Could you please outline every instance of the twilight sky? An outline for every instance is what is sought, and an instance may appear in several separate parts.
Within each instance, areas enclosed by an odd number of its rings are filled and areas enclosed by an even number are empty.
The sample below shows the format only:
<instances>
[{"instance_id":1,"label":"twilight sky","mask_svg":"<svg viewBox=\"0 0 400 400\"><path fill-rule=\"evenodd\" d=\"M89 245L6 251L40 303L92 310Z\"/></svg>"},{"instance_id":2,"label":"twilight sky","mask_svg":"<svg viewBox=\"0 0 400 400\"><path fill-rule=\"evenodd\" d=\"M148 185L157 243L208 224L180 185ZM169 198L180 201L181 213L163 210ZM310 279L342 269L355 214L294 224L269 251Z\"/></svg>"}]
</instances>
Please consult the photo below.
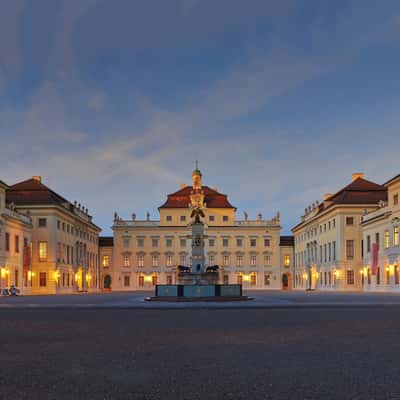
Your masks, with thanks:
<instances>
[{"instance_id":1,"label":"twilight sky","mask_svg":"<svg viewBox=\"0 0 400 400\"><path fill-rule=\"evenodd\" d=\"M149 210L154 219L158 216L157 207L184 182L189 183L195 159L199 159L204 183L228 194L240 217L245 209L254 219L259 211L270 218L280 209L285 234L297 223L304 208L327 192L335 192L350 181L352 172L363 171L371 181L383 182L400 172L400 2L396 0L274 0L0 0L0 179L10 184L41 174L44 183L68 198L85 204L107 235L116 209L122 217L129 217L134 211L141 220Z\"/></svg>"}]
</instances>

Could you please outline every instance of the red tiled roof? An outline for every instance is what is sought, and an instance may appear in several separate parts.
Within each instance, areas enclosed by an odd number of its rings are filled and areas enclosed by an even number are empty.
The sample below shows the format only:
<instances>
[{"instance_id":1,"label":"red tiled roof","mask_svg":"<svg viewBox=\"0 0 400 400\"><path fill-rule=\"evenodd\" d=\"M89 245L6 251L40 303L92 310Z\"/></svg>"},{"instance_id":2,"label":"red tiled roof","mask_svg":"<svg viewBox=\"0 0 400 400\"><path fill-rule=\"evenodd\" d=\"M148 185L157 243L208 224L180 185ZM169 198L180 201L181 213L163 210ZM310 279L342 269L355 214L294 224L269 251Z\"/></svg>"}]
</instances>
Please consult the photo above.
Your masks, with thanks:
<instances>
[{"instance_id":1,"label":"red tiled roof","mask_svg":"<svg viewBox=\"0 0 400 400\"><path fill-rule=\"evenodd\" d=\"M192 190L192 186L186 186L186 187L178 191L167 196L167 201L161 206L158 208L185 208L189 207L190 203L190 195ZM227 198L227 195L222 194L215 190L210 188L207 186L203 186L202 189L205 196L204 201L207 205L208 208L236 208L231 205Z\"/></svg>"},{"instance_id":2,"label":"red tiled roof","mask_svg":"<svg viewBox=\"0 0 400 400\"><path fill-rule=\"evenodd\" d=\"M381 201L387 201L388 196L386 188L382 185L377 184L360 177L356 179L348 185L330 197L324 202L319 205L317 215L336 205L377 205ZM296 225L292 230L293 231L308 221L303 221Z\"/></svg>"},{"instance_id":3,"label":"red tiled roof","mask_svg":"<svg viewBox=\"0 0 400 400\"><path fill-rule=\"evenodd\" d=\"M38 180L32 178L27 180L10 186L6 193L7 201L16 205L58 205L68 203L70 202L43 184Z\"/></svg>"}]
</instances>

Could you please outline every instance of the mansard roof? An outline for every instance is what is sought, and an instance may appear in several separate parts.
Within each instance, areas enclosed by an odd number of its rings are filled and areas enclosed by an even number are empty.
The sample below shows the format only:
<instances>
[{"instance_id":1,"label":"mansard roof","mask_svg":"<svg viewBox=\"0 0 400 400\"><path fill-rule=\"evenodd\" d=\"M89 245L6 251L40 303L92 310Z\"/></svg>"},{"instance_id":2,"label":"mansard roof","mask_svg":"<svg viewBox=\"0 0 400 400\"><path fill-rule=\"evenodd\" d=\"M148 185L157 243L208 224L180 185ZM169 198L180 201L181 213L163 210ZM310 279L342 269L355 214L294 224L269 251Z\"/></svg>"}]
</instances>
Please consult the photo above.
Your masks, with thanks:
<instances>
[{"instance_id":1,"label":"mansard roof","mask_svg":"<svg viewBox=\"0 0 400 400\"><path fill-rule=\"evenodd\" d=\"M168 195L166 202L158 209L167 208L188 208L190 204L190 195L193 189L193 186L187 186L174 193ZM227 195L219 193L218 191L207 186L203 186L202 189L205 195L204 200L208 208L236 208L230 204L228 200Z\"/></svg>"}]
</instances>

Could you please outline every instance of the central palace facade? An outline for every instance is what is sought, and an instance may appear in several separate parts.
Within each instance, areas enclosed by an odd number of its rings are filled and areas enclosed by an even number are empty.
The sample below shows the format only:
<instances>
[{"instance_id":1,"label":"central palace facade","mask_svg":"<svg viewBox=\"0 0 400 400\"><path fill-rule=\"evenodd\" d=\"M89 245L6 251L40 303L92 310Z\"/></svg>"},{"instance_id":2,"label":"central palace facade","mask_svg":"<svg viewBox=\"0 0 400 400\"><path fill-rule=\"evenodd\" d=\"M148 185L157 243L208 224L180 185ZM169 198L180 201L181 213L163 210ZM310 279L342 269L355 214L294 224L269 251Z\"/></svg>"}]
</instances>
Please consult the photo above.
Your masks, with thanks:
<instances>
[{"instance_id":1,"label":"central palace facade","mask_svg":"<svg viewBox=\"0 0 400 400\"><path fill-rule=\"evenodd\" d=\"M220 193L217 189L202 185L202 173L196 168L192 175L193 184L189 186L181 185L179 190L167 196L167 200L159 208L159 220L137 220L134 214L130 219L122 219L115 213L113 227L113 238L103 238L100 242L100 258L102 262L102 281L105 289L120 290L147 289L157 284L176 284L178 266L191 266L191 195L194 187L199 188L203 195L205 235L206 266L219 265L220 283L241 283L244 288L265 288L274 289L289 288L291 284L291 270L293 258L293 242L291 237L280 237L281 230L279 213L271 219L264 219L260 213L256 219L250 220L246 214L243 220L237 219L236 209L229 201L227 195Z\"/></svg>"}]
</instances>

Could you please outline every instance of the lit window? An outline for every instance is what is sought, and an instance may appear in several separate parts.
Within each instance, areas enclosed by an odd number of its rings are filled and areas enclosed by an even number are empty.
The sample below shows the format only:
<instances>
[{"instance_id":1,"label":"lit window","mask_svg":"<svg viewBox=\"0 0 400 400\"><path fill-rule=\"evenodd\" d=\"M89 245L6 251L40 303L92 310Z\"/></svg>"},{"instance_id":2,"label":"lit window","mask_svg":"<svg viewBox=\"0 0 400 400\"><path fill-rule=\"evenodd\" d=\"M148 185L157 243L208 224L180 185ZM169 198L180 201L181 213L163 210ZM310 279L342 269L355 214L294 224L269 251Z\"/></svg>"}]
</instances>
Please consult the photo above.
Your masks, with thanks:
<instances>
[{"instance_id":1,"label":"lit window","mask_svg":"<svg viewBox=\"0 0 400 400\"><path fill-rule=\"evenodd\" d=\"M256 284L256 273L251 273L250 276L250 284L253 286L257 285Z\"/></svg>"},{"instance_id":2,"label":"lit window","mask_svg":"<svg viewBox=\"0 0 400 400\"><path fill-rule=\"evenodd\" d=\"M39 275L39 286L42 287L46 287L47 285L47 276L46 272L40 272Z\"/></svg>"},{"instance_id":3,"label":"lit window","mask_svg":"<svg viewBox=\"0 0 400 400\"><path fill-rule=\"evenodd\" d=\"M270 274L265 274L264 277L264 284L265 286L269 286L270 285L270 281L271 277Z\"/></svg>"},{"instance_id":4,"label":"lit window","mask_svg":"<svg viewBox=\"0 0 400 400\"><path fill-rule=\"evenodd\" d=\"M170 267L173 265L173 259L172 255L167 255L166 258L166 264L169 268Z\"/></svg>"},{"instance_id":5,"label":"lit window","mask_svg":"<svg viewBox=\"0 0 400 400\"><path fill-rule=\"evenodd\" d=\"M139 287L143 287L144 285L144 276L142 275L141 274L138 278L138 283Z\"/></svg>"},{"instance_id":6,"label":"lit window","mask_svg":"<svg viewBox=\"0 0 400 400\"><path fill-rule=\"evenodd\" d=\"M252 247L256 247L257 243L257 240L255 238L251 238L253 239L250 239L250 246Z\"/></svg>"},{"instance_id":7,"label":"lit window","mask_svg":"<svg viewBox=\"0 0 400 400\"><path fill-rule=\"evenodd\" d=\"M152 258L152 266L155 267L159 267L159 256L157 255L153 255Z\"/></svg>"},{"instance_id":8,"label":"lit window","mask_svg":"<svg viewBox=\"0 0 400 400\"><path fill-rule=\"evenodd\" d=\"M384 236L384 245L385 249L388 249L390 246L390 235L389 231L385 231Z\"/></svg>"},{"instance_id":9,"label":"lit window","mask_svg":"<svg viewBox=\"0 0 400 400\"><path fill-rule=\"evenodd\" d=\"M393 238L394 246L399 246L399 227L397 226L393 228L393 233L394 237Z\"/></svg>"},{"instance_id":10,"label":"lit window","mask_svg":"<svg viewBox=\"0 0 400 400\"><path fill-rule=\"evenodd\" d=\"M138 255L137 258L137 266L140 267L144 267L144 255Z\"/></svg>"},{"instance_id":11,"label":"lit window","mask_svg":"<svg viewBox=\"0 0 400 400\"><path fill-rule=\"evenodd\" d=\"M257 264L257 256L255 255L251 255L250 260L251 267L252 266L256 266Z\"/></svg>"},{"instance_id":12,"label":"lit window","mask_svg":"<svg viewBox=\"0 0 400 400\"><path fill-rule=\"evenodd\" d=\"M130 256L128 255L124 255L123 259L123 263L124 267L129 267L130 265Z\"/></svg>"},{"instance_id":13,"label":"lit window","mask_svg":"<svg viewBox=\"0 0 400 400\"><path fill-rule=\"evenodd\" d=\"M109 256L107 255L103 255L103 259L102 264L104 268L109 267Z\"/></svg>"},{"instance_id":14,"label":"lit window","mask_svg":"<svg viewBox=\"0 0 400 400\"><path fill-rule=\"evenodd\" d=\"M289 255L285 255L284 258L284 265L285 267L289 267L291 262L290 257Z\"/></svg>"},{"instance_id":15,"label":"lit window","mask_svg":"<svg viewBox=\"0 0 400 400\"><path fill-rule=\"evenodd\" d=\"M48 243L46 242L39 242L39 261L47 261L48 253Z\"/></svg>"}]
</instances>

